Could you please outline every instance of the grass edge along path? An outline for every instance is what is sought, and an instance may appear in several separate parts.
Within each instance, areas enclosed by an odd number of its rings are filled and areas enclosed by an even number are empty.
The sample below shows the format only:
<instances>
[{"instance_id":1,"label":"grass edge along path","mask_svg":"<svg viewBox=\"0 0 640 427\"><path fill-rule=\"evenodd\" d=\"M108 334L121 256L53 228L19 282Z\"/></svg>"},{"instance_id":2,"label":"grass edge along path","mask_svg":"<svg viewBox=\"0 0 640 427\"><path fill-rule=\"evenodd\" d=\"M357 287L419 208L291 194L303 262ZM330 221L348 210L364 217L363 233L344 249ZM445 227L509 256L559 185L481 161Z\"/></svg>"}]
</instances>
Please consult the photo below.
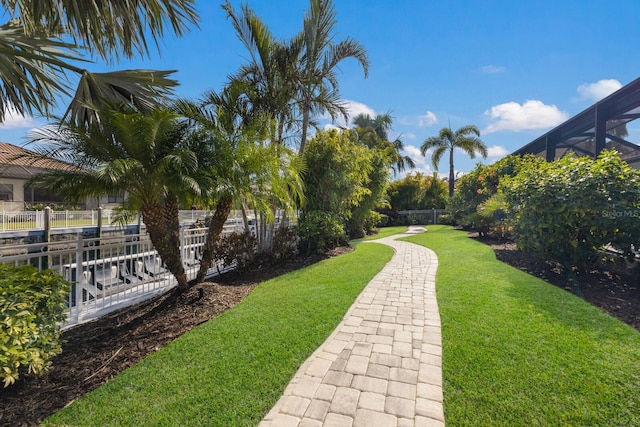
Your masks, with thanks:
<instances>
[{"instance_id":1,"label":"grass edge along path","mask_svg":"<svg viewBox=\"0 0 640 427\"><path fill-rule=\"evenodd\" d=\"M439 260L436 289L442 324L444 401L447 426L623 426L640 425L640 335L638 331L573 295L497 260L491 248L466 237L466 233L442 226L430 226L428 233L401 239L423 245L435 251Z\"/></svg>"},{"instance_id":2,"label":"grass edge along path","mask_svg":"<svg viewBox=\"0 0 640 427\"><path fill-rule=\"evenodd\" d=\"M393 256L393 249L380 244L358 245L355 251L310 266L262 283L240 304L186 334L110 381L46 420L44 425L104 426L255 426L274 405L299 367L330 335L363 289Z\"/></svg>"},{"instance_id":3,"label":"grass edge along path","mask_svg":"<svg viewBox=\"0 0 640 427\"><path fill-rule=\"evenodd\" d=\"M379 239L395 235L404 233L408 231L408 226L391 226L389 227L384 227L378 229L376 234L370 235L363 238L356 239L349 241L352 245L360 243L364 241L378 240Z\"/></svg>"}]
</instances>

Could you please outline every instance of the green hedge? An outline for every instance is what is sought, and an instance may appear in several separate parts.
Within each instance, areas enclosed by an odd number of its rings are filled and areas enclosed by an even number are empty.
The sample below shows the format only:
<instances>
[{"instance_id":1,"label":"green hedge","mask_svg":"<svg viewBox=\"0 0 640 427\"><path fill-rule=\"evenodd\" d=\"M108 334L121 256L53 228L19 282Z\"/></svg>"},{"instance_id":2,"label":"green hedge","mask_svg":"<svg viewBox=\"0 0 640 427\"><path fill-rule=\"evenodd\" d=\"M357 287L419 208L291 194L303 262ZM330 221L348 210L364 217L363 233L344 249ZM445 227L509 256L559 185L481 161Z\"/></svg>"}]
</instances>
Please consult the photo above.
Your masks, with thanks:
<instances>
[{"instance_id":1,"label":"green hedge","mask_svg":"<svg viewBox=\"0 0 640 427\"><path fill-rule=\"evenodd\" d=\"M34 373L42 373L50 366L52 358L61 352L60 333L60 323L65 320L65 304L70 285L62 277L50 270L39 272L34 266L24 266L16 267L0 264L0 378L6 387L14 383L24 369Z\"/></svg>"},{"instance_id":2,"label":"green hedge","mask_svg":"<svg viewBox=\"0 0 640 427\"><path fill-rule=\"evenodd\" d=\"M531 167L522 169L516 176L502 181L500 187L504 194L508 209L509 220L513 225L515 239L519 247L542 260L551 260L583 270L600 257L599 250L606 245L614 246L630 259L634 259L633 247L637 248L640 241L640 172L632 168L615 151L603 151L596 160L585 157L568 156L550 163L540 162Z\"/></svg>"}]
</instances>

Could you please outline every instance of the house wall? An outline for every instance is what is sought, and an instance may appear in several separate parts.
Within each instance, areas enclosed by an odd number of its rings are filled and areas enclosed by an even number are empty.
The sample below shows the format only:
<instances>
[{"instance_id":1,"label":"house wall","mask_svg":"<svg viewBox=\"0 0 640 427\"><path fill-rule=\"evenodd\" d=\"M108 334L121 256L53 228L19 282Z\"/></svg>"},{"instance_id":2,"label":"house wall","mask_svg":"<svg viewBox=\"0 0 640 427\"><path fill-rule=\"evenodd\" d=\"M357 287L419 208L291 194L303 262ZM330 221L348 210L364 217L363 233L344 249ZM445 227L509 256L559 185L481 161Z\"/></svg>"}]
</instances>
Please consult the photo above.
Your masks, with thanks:
<instances>
[{"instance_id":1,"label":"house wall","mask_svg":"<svg viewBox=\"0 0 640 427\"><path fill-rule=\"evenodd\" d=\"M0 210L7 211L19 211L24 210L24 185L26 180L7 178L0 177ZM12 194L8 195L5 191L7 185L12 187Z\"/></svg>"}]
</instances>

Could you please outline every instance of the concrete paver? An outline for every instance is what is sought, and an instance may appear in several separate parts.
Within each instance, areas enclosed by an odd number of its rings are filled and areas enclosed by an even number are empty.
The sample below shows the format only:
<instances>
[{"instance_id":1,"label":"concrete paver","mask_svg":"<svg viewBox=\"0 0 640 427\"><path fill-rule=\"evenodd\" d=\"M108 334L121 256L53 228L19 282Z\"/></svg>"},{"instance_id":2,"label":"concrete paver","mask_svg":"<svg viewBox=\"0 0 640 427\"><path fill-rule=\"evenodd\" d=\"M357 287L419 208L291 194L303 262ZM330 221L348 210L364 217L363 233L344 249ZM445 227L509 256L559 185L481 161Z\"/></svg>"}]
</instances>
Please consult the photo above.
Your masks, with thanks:
<instances>
[{"instance_id":1,"label":"concrete paver","mask_svg":"<svg viewBox=\"0 0 640 427\"><path fill-rule=\"evenodd\" d=\"M335 331L315 353L303 364L286 389L282 397L260 423L260 427L302 426L444 426L442 383L442 349L440 320L436 298L435 279L438 262L435 252L421 246L396 240L401 234L374 241L391 246L395 251L393 258L371 281L359 296ZM425 230L410 228L408 234Z\"/></svg>"}]
</instances>

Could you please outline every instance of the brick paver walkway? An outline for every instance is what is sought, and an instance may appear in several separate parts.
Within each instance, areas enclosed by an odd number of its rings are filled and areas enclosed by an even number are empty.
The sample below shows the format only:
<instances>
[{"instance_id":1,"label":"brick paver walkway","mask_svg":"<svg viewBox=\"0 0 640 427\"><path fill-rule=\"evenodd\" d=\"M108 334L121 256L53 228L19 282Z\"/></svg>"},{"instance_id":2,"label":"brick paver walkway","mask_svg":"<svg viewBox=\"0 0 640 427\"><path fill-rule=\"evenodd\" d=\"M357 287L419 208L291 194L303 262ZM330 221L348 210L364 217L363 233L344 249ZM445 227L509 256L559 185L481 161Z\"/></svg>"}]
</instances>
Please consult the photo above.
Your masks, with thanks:
<instances>
[{"instance_id":1,"label":"brick paver walkway","mask_svg":"<svg viewBox=\"0 0 640 427\"><path fill-rule=\"evenodd\" d=\"M359 296L338 327L319 349L303 364L286 389L282 397L258 427L319 426L342 426L365 427L444 426L441 359L441 329L435 289L435 278L438 261L434 252L421 246L406 242L396 241L398 235L374 241L394 247L395 254L390 262L376 275ZM408 233L424 231L413 227Z\"/></svg>"}]
</instances>

